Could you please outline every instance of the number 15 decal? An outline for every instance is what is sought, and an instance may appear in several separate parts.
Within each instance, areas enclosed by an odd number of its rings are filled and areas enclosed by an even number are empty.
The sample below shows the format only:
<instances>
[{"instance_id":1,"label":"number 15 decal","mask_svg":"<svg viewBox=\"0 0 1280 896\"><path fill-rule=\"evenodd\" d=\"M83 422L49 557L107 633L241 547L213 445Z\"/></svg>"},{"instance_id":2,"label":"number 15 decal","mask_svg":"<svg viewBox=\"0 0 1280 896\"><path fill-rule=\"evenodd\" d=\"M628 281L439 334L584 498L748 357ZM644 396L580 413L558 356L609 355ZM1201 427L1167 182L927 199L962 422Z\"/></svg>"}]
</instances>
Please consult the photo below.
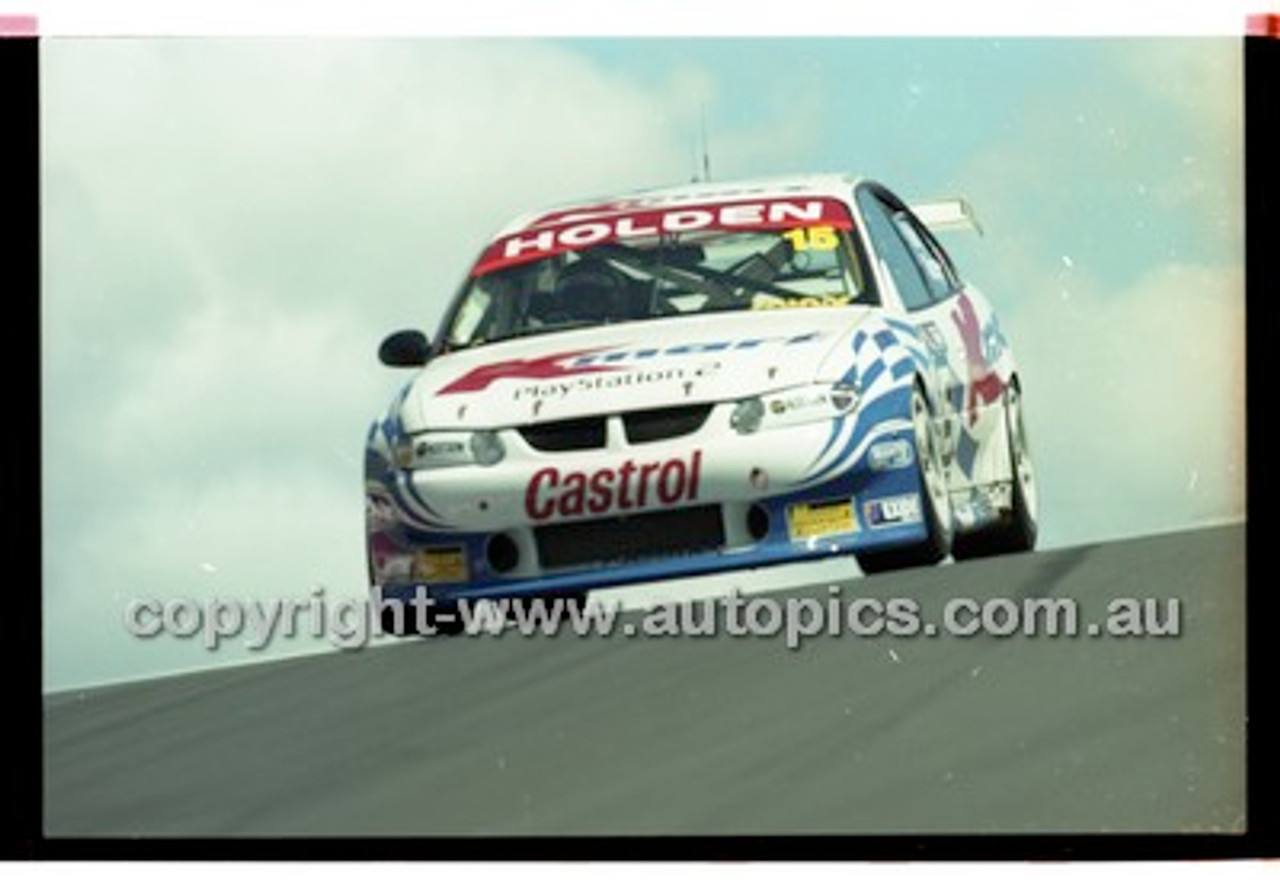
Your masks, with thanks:
<instances>
[{"instance_id":1,"label":"number 15 decal","mask_svg":"<svg viewBox=\"0 0 1280 896\"><path fill-rule=\"evenodd\" d=\"M826 225L803 228L797 228L782 233L783 237L791 242L793 249L798 252L811 250L820 251L828 251L836 249L838 245L838 238L834 227Z\"/></svg>"}]
</instances>

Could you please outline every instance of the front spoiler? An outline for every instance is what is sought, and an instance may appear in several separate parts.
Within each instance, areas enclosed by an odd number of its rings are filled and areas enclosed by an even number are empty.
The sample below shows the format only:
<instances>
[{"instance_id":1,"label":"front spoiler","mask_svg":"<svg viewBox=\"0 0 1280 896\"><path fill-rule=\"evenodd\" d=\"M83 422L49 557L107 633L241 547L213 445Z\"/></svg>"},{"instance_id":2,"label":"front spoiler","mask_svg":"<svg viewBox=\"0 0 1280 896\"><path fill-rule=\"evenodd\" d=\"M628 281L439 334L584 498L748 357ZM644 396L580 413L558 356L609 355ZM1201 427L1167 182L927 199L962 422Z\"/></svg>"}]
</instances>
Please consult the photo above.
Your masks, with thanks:
<instances>
[{"instance_id":1,"label":"front spoiler","mask_svg":"<svg viewBox=\"0 0 1280 896\"><path fill-rule=\"evenodd\" d=\"M858 529L852 533L793 540L784 523L787 505L803 501L824 502L832 500L831 482L823 489L772 498L762 503L775 523L766 537L751 544L686 555L650 558L547 573L523 578L486 575L466 582L442 583L409 579L377 582L384 600L411 601L425 587L427 596L439 604L562 593L580 593L596 589L758 568L790 562L808 561L920 542L928 536L923 520L879 525L868 518L868 503L884 498L918 494L918 472L913 468L880 473L860 491L840 497L851 502ZM444 544L461 545L468 556L483 556L489 533L455 533L443 538L434 538L422 547Z\"/></svg>"}]
</instances>

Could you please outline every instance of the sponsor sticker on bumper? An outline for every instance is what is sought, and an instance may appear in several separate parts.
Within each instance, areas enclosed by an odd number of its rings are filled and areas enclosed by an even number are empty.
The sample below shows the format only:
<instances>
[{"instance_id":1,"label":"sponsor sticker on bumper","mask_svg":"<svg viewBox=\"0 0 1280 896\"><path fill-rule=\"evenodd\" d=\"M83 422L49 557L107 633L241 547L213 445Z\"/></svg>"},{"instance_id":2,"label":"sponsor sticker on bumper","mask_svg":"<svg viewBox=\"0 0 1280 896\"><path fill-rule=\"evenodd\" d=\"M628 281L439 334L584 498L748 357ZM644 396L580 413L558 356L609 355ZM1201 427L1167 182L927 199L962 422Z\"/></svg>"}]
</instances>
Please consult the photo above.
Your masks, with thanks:
<instances>
[{"instance_id":1,"label":"sponsor sticker on bumper","mask_svg":"<svg viewBox=\"0 0 1280 896\"><path fill-rule=\"evenodd\" d=\"M414 554L412 573L413 580L438 583L466 583L469 579L465 547L454 547L432 548L420 550Z\"/></svg>"},{"instance_id":2,"label":"sponsor sticker on bumper","mask_svg":"<svg viewBox=\"0 0 1280 896\"><path fill-rule=\"evenodd\" d=\"M901 438L874 443L868 451L868 462L871 469L875 471L880 471L906 468L912 465L915 459L912 443L906 439Z\"/></svg>"},{"instance_id":3,"label":"sponsor sticker on bumper","mask_svg":"<svg viewBox=\"0 0 1280 896\"><path fill-rule=\"evenodd\" d=\"M918 522L922 519L920 497L917 493L907 494L865 501L863 505L863 516L870 527L879 527Z\"/></svg>"},{"instance_id":4,"label":"sponsor sticker on bumper","mask_svg":"<svg viewBox=\"0 0 1280 896\"><path fill-rule=\"evenodd\" d=\"M787 507L788 530L792 541L854 533L858 528L851 501L842 501L819 504L792 504Z\"/></svg>"}]
</instances>

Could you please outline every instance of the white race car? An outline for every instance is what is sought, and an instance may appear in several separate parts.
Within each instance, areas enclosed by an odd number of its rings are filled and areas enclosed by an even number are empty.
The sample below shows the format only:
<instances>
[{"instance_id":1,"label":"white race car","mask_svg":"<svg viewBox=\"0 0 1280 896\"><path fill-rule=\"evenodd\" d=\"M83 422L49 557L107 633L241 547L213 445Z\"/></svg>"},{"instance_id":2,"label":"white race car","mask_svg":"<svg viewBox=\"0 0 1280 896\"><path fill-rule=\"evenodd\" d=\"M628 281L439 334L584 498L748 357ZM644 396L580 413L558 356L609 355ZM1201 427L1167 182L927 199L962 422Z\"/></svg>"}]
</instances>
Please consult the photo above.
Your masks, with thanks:
<instances>
[{"instance_id":1,"label":"white race car","mask_svg":"<svg viewBox=\"0 0 1280 896\"><path fill-rule=\"evenodd\" d=\"M729 184L698 183L572 206L520 218L497 235L479 256L433 341L414 329L391 334L379 349L384 364L419 369L368 434L365 467L369 577L384 601L428 596L436 607L490 598L583 597L589 589L852 553L866 573L1034 547L1037 529L1036 486L1022 415L1021 386L1013 355L987 300L960 276L930 229L977 224L961 199L909 206L874 181L839 175Z\"/></svg>"}]
</instances>

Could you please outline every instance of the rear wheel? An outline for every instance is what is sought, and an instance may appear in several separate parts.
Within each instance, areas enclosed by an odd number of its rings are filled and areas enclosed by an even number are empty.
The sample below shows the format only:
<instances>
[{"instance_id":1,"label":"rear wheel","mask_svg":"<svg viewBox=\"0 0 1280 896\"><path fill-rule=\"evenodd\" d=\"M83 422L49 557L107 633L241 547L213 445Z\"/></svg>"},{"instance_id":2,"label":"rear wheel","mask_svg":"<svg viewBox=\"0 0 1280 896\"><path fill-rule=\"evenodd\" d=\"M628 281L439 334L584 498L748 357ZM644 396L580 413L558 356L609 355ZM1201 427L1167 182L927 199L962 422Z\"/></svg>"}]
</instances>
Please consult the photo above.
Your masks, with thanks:
<instances>
[{"instance_id":1,"label":"rear wheel","mask_svg":"<svg viewBox=\"0 0 1280 896\"><path fill-rule=\"evenodd\" d=\"M1006 442L1010 460L1012 501L1010 510L1002 515L998 521L978 531L957 536L953 548L953 554L957 560L1032 550L1035 544L1038 530L1038 499L1035 473L1031 458L1023 417L1020 391L1015 381L1005 392Z\"/></svg>"},{"instance_id":2,"label":"rear wheel","mask_svg":"<svg viewBox=\"0 0 1280 896\"><path fill-rule=\"evenodd\" d=\"M931 412L921 387L917 383L911 398L911 417L915 438L916 460L926 537L918 543L858 553L857 562L864 573L871 574L913 566L936 564L950 553L952 537L952 518L945 473Z\"/></svg>"}]
</instances>

